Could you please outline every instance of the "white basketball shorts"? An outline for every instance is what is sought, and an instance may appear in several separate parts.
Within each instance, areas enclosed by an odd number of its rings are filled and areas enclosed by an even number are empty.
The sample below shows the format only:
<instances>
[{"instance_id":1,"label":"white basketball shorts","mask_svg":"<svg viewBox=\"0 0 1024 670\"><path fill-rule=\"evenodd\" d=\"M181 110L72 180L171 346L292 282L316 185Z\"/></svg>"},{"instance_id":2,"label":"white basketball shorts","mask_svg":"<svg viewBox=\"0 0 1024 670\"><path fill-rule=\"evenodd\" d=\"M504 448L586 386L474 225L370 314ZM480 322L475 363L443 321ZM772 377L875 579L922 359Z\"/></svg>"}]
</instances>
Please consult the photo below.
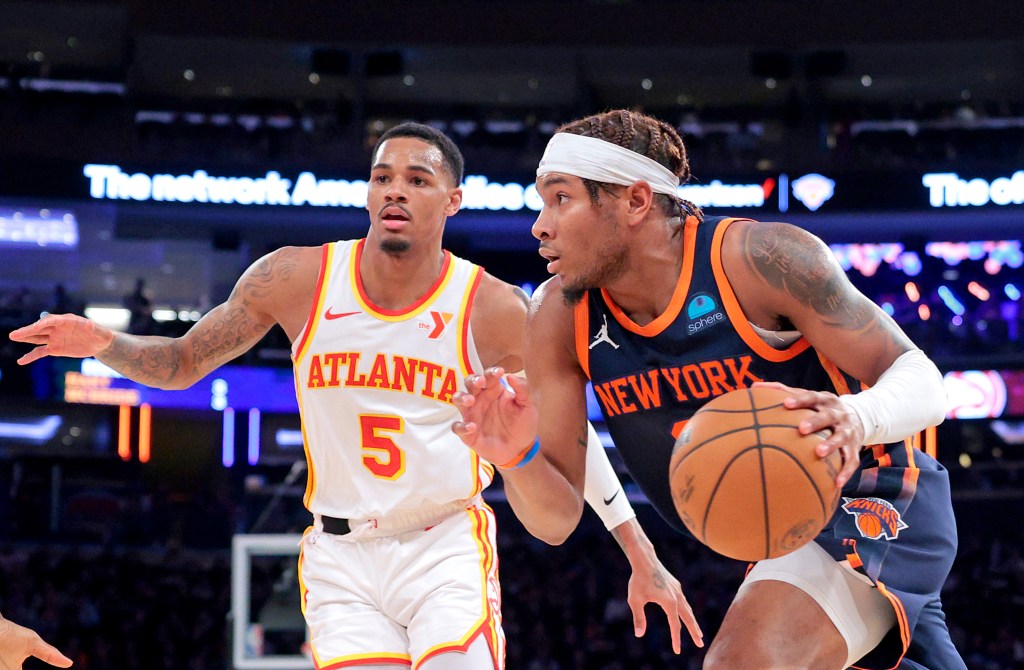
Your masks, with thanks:
<instances>
[{"instance_id":1,"label":"white basketball shorts","mask_svg":"<svg viewBox=\"0 0 1024 670\"><path fill-rule=\"evenodd\" d=\"M482 635L493 657L495 670L504 668L505 642L501 627L500 596L495 548L495 517L490 507L477 498L446 512L433 526L425 523L409 531L393 519L383 524L356 522L348 535L323 534L318 522L303 535L299 560L299 575L303 614L309 627L316 668L332 669L374 664L410 665L414 670L426 660L443 653L464 651Z\"/></svg>"}]
</instances>

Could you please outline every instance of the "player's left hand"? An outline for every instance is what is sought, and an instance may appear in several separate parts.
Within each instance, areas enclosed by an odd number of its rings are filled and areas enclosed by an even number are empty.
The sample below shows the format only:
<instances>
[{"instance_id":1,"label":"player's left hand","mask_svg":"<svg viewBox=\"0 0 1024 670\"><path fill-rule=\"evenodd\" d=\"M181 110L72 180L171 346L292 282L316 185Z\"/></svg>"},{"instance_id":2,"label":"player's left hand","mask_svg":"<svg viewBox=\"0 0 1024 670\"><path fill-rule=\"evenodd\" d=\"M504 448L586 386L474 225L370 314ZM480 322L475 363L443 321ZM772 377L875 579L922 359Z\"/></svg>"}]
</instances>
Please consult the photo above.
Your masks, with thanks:
<instances>
[{"instance_id":1,"label":"player's left hand","mask_svg":"<svg viewBox=\"0 0 1024 670\"><path fill-rule=\"evenodd\" d=\"M685 625L696 647L704 647L703 634L692 610L682 590L680 582L667 570L651 549L651 553L644 552L643 564L633 566L633 571L628 583L628 591L627 602L632 612L636 637L642 637L646 631L646 620L645 607L649 602L660 606L667 616L671 634L672 648L675 654L681 654L681 627Z\"/></svg>"},{"instance_id":2,"label":"player's left hand","mask_svg":"<svg viewBox=\"0 0 1024 670\"><path fill-rule=\"evenodd\" d=\"M72 666L72 661L55 648L44 641L35 631L7 620L0 614L0 670L21 670L24 661L31 656L58 667L65 668Z\"/></svg>"},{"instance_id":3,"label":"player's left hand","mask_svg":"<svg viewBox=\"0 0 1024 670\"><path fill-rule=\"evenodd\" d=\"M865 435L865 431L858 416L844 405L835 394L795 388L776 382L757 382L753 386L773 388L787 392L792 395L784 400L784 404L788 409L807 408L815 411L815 415L799 424L798 429L801 435L807 435L823 430L831 430L831 435L815 448L817 455L823 458L835 451L839 451L842 458L843 464L836 478L837 486L842 487L856 471L860 463L860 453Z\"/></svg>"}]
</instances>

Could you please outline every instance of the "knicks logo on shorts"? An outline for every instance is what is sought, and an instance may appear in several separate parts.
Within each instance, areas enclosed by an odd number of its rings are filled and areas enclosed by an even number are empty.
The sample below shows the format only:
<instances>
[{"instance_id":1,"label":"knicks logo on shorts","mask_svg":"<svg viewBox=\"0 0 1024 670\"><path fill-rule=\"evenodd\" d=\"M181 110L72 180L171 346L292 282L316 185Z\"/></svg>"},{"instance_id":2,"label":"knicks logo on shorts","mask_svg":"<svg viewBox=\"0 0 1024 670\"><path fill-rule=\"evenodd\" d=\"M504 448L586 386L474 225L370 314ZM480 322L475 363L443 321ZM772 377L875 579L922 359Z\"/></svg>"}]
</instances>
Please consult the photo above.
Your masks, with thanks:
<instances>
[{"instance_id":1,"label":"knicks logo on shorts","mask_svg":"<svg viewBox=\"0 0 1024 670\"><path fill-rule=\"evenodd\" d=\"M897 539L899 531L908 527L899 513L890 502L877 498L849 498L843 497L842 509L855 517L855 524L862 536L868 539L881 539L892 540Z\"/></svg>"}]
</instances>

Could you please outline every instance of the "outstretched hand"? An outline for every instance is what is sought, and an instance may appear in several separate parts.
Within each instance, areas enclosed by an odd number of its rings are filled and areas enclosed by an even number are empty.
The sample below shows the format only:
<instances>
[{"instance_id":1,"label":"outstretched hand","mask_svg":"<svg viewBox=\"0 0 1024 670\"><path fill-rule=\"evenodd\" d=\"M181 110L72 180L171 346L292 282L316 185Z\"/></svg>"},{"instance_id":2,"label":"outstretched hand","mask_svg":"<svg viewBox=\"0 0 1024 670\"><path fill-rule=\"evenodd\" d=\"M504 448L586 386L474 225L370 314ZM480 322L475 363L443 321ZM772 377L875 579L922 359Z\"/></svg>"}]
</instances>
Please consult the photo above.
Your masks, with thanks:
<instances>
[{"instance_id":1,"label":"outstretched hand","mask_svg":"<svg viewBox=\"0 0 1024 670\"><path fill-rule=\"evenodd\" d=\"M475 450L480 457L497 465L510 462L535 442L538 422L538 411L525 379L512 375L505 377L511 389L503 385L504 370L498 367L488 369L483 375L473 375L466 379L466 392L455 393L452 401L462 414L462 420L454 423L451 429L466 445Z\"/></svg>"},{"instance_id":2,"label":"outstretched hand","mask_svg":"<svg viewBox=\"0 0 1024 670\"><path fill-rule=\"evenodd\" d=\"M790 393L790 397L784 399L784 406L789 409L805 408L814 410L815 415L799 424L798 430L801 435L807 435L823 430L831 430L831 435L815 448L819 457L823 458L835 451L839 451L842 458L843 464L836 478L837 486L842 487L858 469L860 462L860 451L863 445L865 430L856 414L843 404L835 394L795 388L776 382L757 382L753 386L778 389Z\"/></svg>"},{"instance_id":3,"label":"outstretched hand","mask_svg":"<svg viewBox=\"0 0 1024 670\"><path fill-rule=\"evenodd\" d=\"M82 358L93 356L109 346L114 336L113 332L85 318L70 314L51 314L27 326L12 331L9 336L11 340L36 345L36 347L18 359L18 364L25 365L47 356L60 356Z\"/></svg>"},{"instance_id":4,"label":"outstretched hand","mask_svg":"<svg viewBox=\"0 0 1024 670\"><path fill-rule=\"evenodd\" d=\"M628 585L627 602L633 614L635 636L641 637L646 633L646 623L645 604L653 603L659 606L667 616L671 635L672 649L675 654L681 654L681 627L685 625L696 647L704 647L703 634L692 610L682 590L680 582L670 573L653 553L653 548L650 554L643 553L646 565L634 565Z\"/></svg>"},{"instance_id":5,"label":"outstretched hand","mask_svg":"<svg viewBox=\"0 0 1024 670\"><path fill-rule=\"evenodd\" d=\"M37 633L32 630L9 621L0 616L0 670L21 670L24 661L31 656L54 666L65 668L72 666L72 661L55 648L43 641Z\"/></svg>"}]
</instances>

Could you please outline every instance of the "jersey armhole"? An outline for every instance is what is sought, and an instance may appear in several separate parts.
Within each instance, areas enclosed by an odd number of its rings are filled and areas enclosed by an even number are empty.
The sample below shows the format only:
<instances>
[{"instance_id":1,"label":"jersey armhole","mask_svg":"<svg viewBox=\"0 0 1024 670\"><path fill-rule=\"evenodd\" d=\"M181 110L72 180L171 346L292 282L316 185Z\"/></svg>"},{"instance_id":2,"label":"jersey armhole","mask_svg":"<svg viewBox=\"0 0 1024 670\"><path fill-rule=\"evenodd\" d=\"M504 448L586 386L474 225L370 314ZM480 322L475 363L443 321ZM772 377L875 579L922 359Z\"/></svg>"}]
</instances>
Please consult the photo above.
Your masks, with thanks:
<instances>
[{"instance_id":1,"label":"jersey armhole","mask_svg":"<svg viewBox=\"0 0 1024 670\"><path fill-rule=\"evenodd\" d=\"M728 318L737 334L759 356L771 362L784 362L792 359L810 347L810 343L803 335L797 340L784 349L775 349L767 344L753 329L742 308L725 271L722 256L723 241L728 228L735 222L750 219L728 218L722 220L714 231L711 248L711 261L713 273Z\"/></svg>"},{"instance_id":2,"label":"jersey armhole","mask_svg":"<svg viewBox=\"0 0 1024 670\"><path fill-rule=\"evenodd\" d=\"M573 312L575 348L579 364L587 378L591 378L589 367L589 349L588 345L589 335L589 291L583 298L574 308Z\"/></svg>"},{"instance_id":3,"label":"jersey armhole","mask_svg":"<svg viewBox=\"0 0 1024 670\"><path fill-rule=\"evenodd\" d=\"M475 369L470 351L475 345L471 333L471 314L476 294L484 274L483 268L479 266L474 266L463 299L460 314L462 321L459 331L458 348L458 354L463 378L482 372Z\"/></svg>"},{"instance_id":4,"label":"jersey armhole","mask_svg":"<svg viewBox=\"0 0 1024 670\"><path fill-rule=\"evenodd\" d=\"M297 340L292 352L293 361L297 362L301 359L305 348L309 342L316 326L317 317L321 310L327 277L333 256L334 247L333 243L325 243L322 247L321 262L317 281L310 312Z\"/></svg>"}]
</instances>

